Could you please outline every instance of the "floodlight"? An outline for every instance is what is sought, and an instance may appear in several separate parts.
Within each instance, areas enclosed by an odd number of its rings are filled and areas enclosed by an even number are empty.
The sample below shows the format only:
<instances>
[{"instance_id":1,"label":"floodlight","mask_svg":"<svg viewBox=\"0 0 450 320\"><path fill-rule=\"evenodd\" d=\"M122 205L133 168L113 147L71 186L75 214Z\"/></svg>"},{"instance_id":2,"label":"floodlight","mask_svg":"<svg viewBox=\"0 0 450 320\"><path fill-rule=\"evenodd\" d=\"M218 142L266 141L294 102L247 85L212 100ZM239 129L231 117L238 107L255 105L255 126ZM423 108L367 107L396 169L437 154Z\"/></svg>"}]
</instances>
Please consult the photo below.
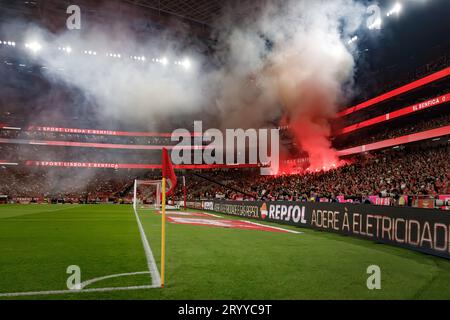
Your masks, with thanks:
<instances>
[{"instance_id":1,"label":"floodlight","mask_svg":"<svg viewBox=\"0 0 450 320\"><path fill-rule=\"evenodd\" d=\"M398 2L397 3L396 2L394 6L387 14L387 16L392 16L390 15L397 14L397 15L401 12L402 8L402 4Z\"/></svg>"},{"instance_id":2,"label":"floodlight","mask_svg":"<svg viewBox=\"0 0 450 320\"><path fill-rule=\"evenodd\" d=\"M182 62L181 64L184 68L188 70L189 68L190 70L191 64L191 63L189 59L187 58L185 58Z\"/></svg>"},{"instance_id":3,"label":"floodlight","mask_svg":"<svg viewBox=\"0 0 450 320\"><path fill-rule=\"evenodd\" d=\"M356 35L352 37L348 42L348 44L351 44L357 41L358 39L358 38Z\"/></svg>"},{"instance_id":4,"label":"floodlight","mask_svg":"<svg viewBox=\"0 0 450 320\"><path fill-rule=\"evenodd\" d=\"M28 43L25 44L25 47L34 53L35 53L39 52L42 48L42 45L35 41Z\"/></svg>"}]
</instances>

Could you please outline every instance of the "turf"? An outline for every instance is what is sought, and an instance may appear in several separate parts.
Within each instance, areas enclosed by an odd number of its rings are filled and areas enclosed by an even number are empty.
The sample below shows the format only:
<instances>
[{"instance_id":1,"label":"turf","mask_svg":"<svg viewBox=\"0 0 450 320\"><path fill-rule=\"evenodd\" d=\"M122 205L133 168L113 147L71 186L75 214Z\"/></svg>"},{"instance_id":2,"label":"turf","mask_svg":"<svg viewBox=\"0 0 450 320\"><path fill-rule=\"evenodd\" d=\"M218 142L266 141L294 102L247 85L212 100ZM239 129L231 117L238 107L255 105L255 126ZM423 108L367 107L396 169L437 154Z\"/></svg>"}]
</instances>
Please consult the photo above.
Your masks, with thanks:
<instances>
[{"instance_id":1,"label":"turf","mask_svg":"<svg viewBox=\"0 0 450 320\"><path fill-rule=\"evenodd\" d=\"M20 297L13 299L450 299L450 261L416 252L359 239L305 229L285 227L304 232L302 234L282 233L196 226L167 224L167 286L163 289L157 289ZM0 210L0 293L31 291L65 290L67 277L66 270L69 265L78 265L81 269L82 281L114 274L148 271L146 260L132 206L121 205L1 205ZM160 262L160 216L148 211L139 214L158 266ZM106 280L94 284L88 288L150 285L150 275L137 275ZM371 291L366 288L367 267L374 264L380 266L382 273L382 289Z\"/></svg>"}]
</instances>

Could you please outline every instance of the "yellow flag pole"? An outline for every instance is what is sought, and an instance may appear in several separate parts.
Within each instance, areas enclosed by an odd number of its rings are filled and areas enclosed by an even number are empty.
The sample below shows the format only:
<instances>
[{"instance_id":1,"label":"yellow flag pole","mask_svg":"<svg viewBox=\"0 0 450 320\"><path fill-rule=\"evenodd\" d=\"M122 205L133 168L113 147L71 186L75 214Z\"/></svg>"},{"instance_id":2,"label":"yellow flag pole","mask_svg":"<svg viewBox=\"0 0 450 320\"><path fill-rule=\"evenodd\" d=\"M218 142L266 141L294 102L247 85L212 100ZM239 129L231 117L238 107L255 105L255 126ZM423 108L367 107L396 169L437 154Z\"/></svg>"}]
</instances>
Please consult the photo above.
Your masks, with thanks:
<instances>
[{"instance_id":1,"label":"yellow flag pole","mask_svg":"<svg viewBox=\"0 0 450 320\"><path fill-rule=\"evenodd\" d=\"M162 177L162 219L161 240L161 288L163 288L165 283L165 223L166 217L165 219L166 207L166 179Z\"/></svg>"}]
</instances>

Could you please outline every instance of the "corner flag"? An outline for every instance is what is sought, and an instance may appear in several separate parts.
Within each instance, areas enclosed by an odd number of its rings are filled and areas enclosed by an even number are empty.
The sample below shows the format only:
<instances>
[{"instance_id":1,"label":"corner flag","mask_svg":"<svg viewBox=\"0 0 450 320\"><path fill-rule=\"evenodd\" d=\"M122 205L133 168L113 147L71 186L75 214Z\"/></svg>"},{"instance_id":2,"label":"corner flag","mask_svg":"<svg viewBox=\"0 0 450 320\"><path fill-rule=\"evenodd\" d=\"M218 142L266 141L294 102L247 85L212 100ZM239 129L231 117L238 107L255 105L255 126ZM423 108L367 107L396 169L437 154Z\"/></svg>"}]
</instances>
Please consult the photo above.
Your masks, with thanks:
<instances>
[{"instance_id":1,"label":"corner flag","mask_svg":"<svg viewBox=\"0 0 450 320\"><path fill-rule=\"evenodd\" d=\"M177 183L177 178L174 171L171 160L170 160L167 149L163 147L162 152L162 177L168 179L169 189L166 194L167 196L171 195L174 191L176 187Z\"/></svg>"},{"instance_id":2,"label":"corner flag","mask_svg":"<svg viewBox=\"0 0 450 320\"><path fill-rule=\"evenodd\" d=\"M167 192L167 196L173 193L175 189L177 183L177 179L170 159L166 148L163 148L162 151L162 216L161 249L161 287L164 287L165 281L165 229L166 197L166 178L169 183L169 189Z\"/></svg>"}]
</instances>

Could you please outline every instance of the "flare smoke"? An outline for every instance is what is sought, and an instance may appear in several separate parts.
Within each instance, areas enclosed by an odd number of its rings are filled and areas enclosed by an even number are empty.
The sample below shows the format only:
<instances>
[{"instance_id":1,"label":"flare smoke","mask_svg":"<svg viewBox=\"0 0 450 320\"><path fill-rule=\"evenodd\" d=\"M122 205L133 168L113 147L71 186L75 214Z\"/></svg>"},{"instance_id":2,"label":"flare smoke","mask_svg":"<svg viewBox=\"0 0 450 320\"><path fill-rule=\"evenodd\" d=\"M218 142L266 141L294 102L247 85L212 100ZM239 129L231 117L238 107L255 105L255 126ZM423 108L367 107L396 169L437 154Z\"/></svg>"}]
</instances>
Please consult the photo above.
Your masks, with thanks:
<instances>
[{"instance_id":1,"label":"flare smoke","mask_svg":"<svg viewBox=\"0 0 450 320\"><path fill-rule=\"evenodd\" d=\"M54 83L63 82L69 86L78 88L83 94L83 104L89 104L89 108L76 106L82 113L79 118L96 118L104 123L120 122L131 126L144 124L148 130L164 129L161 124L191 125L200 115L213 121L205 122L223 128L254 128L279 124L283 120L289 125L298 147L309 154L311 168L321 168L337 162L336 152L331 148L329 123L336 114L338 104L343 97L343 87L351 83L354 69L354 57L345 44L362 22L364 8L352 0L294 0L288 1L251 1L247 6L241 2L232 8L226 8L213 28L212 35L218 41L212 56L206 57L191 50L185 51L185 47L169 33L157 35L150 41L138 41L123 25L97 29L74 34L69 31L55 35L30 27L26 38L43 38L47 48L69 45L74 49L91 50L104 54L105 48L112 52L122 53L122 60L73 53L70 57L59 52L44 51L35 58L48 68L47 77ZM158 64L130 60L124 50L149 59L166 57L171 63L170 67L165 68ZM188 57L192 62L192 68L187 72L173 66L173 60ZM185 28L183 36L177 28L177 39L189 37L189 30ZM211 68L210 60L219 62Z\"/></svg>"}]
</instances>

